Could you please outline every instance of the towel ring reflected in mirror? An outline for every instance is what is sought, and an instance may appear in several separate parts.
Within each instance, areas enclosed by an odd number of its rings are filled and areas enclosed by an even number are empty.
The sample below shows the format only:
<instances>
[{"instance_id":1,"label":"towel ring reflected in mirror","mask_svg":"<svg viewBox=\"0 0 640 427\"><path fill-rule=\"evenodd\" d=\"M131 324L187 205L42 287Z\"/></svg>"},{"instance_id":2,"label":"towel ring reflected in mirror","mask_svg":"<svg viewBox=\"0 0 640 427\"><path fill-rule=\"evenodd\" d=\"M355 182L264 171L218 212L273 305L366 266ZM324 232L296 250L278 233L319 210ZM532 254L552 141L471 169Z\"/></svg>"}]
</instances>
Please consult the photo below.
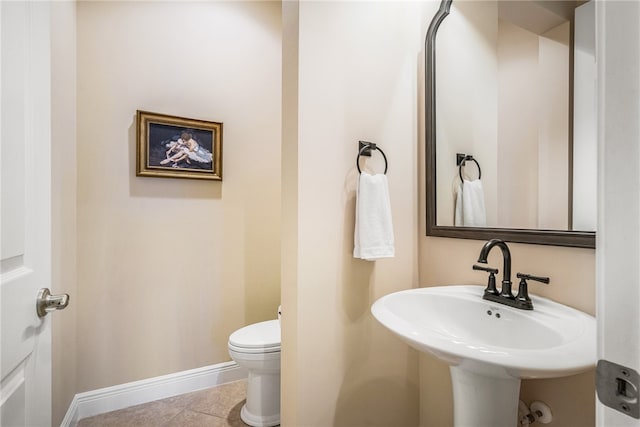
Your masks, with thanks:
<instances>
[{"instance_id":1,"label":"towel ring reflected in mirror","mask_svg":"<svg viewBox=\"0 0 640 427\"><path fill-rule=\"evenodd\" d=\"M463 180L462 170L464 166L465 168L467 160L468 161L472 161L476 164L478 171L478 178L476 179L480 180L482 175L481 168L478 161L472 156L471 155L467 155L457 154L457 159L459 170L459 176L462 186L464 183L464 178Z\"/></svg>"},{"instance_id":2,"label":"towel ring reflected in mirror","mask_svg":"<svg viewBox=\"0 0 640 427\"><path fill-rule=\"evenodd\" d=\"M386 176L388 168L388 163L387 158L385 154L376 144L370 143L364 143L359 150L356 160L356 165L359 173L361 174L362 172L359 164L359 160L362 155L370 155L370 150L375 150L379 151L382 155L384 159L385 164L384 173Z\"/></svg>"}]
</instances>

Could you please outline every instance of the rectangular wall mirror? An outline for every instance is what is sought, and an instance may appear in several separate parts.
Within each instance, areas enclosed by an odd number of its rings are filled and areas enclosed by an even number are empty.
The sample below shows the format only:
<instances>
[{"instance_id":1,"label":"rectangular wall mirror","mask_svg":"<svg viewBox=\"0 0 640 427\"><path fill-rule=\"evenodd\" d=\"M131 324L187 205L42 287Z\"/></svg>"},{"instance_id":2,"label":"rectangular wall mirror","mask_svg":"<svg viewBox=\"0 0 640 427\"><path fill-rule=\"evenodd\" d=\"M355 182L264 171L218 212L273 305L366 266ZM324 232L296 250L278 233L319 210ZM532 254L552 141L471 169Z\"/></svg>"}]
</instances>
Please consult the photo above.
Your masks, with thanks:
<instances>
[{"instance_id":1,"label":"rectangular wall mirror","mask_svg":"<svg viewBox=\"0 0 640 427\"><path fill-rule=\"evenodd\" d=\"M425 70L427 197L427 235L471 239L500 238L514 242L593 248L595 244L596 214L597 149L595 75L595 10L593 2L577 1L461 1L443 0L429 28L425 43ZM473 201L480 194L484 207Z\"/></svg>"}]
</instances>

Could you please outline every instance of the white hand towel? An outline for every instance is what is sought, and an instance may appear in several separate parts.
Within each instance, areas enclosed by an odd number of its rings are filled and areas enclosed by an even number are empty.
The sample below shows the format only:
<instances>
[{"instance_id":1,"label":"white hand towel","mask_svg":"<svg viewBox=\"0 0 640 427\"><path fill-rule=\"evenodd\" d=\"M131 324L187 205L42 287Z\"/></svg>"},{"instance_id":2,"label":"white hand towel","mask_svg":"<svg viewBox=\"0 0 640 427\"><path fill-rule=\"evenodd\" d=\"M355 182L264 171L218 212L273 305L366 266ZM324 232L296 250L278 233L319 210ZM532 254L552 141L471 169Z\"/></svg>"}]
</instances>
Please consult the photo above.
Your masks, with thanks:
<instances>
[{"instance_id":1,"label":"white hand towel","mask_svg":"<svg viewBox=\"0 0 640 427\"><path fill-rule=\"evenodd\" d=\"M356 212L354 238L354 257L372 261L381 258L394 257L395 253L392 221L387 178L384 174L371 175L364 172L359 175L358 186L356 196Z\"/></svg>"},{"instance_id":2,"label":"white hand towel","mask_svg":"<svg viewBox=\"0 0 640 427\"><path fill-rule=\"evenodd\" d=\"M456 192L455 206L454 215L454 226L464 226L463 214L462 193L463 189L460 183L458 183L455 190Z\"/></svg>"},{"instance_id":3,"label":"white hand towel","mask_svg":"<svg viewBox=\"0 0 640 427\"><path fill-rule=\"evenodd\" d=\"M483 188L480 179L471 181L464 180L464 185L459 184L457 189L454 224L457 226L476 227L482 227L486 226L486 215Z\"/></svg>"}]
</instances>

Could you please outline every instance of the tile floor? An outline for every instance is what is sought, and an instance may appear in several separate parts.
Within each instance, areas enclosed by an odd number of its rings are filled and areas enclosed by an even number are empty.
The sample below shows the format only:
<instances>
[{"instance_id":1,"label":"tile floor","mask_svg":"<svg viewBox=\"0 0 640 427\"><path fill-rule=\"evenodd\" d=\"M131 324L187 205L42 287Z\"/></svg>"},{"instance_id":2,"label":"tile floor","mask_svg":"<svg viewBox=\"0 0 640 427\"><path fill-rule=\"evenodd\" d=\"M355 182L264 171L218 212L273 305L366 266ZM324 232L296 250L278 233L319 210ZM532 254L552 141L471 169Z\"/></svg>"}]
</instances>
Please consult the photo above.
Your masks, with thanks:
<instances>
[{"instance_id":1,"label":"tile floor","mask_svg":"<svg viewBox=\"0 0 640 427\"><path fill-rule=\"evenodd\" d=\"M246 380L242 380L199 391L147 403L79 420L78 427L206 427L243 427L247 426L240 418L240 412L246 396Z\"/></svg>"}]
</instances>

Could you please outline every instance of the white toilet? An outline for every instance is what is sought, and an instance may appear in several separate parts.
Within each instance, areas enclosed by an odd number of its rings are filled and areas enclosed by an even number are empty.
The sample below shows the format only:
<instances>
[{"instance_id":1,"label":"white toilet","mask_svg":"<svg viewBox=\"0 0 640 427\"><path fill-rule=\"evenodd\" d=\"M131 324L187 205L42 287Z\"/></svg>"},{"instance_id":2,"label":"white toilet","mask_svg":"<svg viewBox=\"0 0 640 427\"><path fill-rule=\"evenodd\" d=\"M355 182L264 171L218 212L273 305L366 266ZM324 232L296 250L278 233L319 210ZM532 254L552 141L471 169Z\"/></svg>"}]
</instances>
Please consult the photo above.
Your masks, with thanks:
<instances>
[{"instance_id":1,"label":"white toilet","mask_svg":"<svg viewBox=\"0 0 640 427\"><path fill-rule=\"evenodd\" d=\"M278 320L271 320L249 325L234 332L229 336L228 347L230 356L238 365L248 370L247 396L245 405L241 408L241 418L246 424L256 427L267 427L280 425L280 365L281 343L280 326Z\"/></svg>"}]
</instances>

